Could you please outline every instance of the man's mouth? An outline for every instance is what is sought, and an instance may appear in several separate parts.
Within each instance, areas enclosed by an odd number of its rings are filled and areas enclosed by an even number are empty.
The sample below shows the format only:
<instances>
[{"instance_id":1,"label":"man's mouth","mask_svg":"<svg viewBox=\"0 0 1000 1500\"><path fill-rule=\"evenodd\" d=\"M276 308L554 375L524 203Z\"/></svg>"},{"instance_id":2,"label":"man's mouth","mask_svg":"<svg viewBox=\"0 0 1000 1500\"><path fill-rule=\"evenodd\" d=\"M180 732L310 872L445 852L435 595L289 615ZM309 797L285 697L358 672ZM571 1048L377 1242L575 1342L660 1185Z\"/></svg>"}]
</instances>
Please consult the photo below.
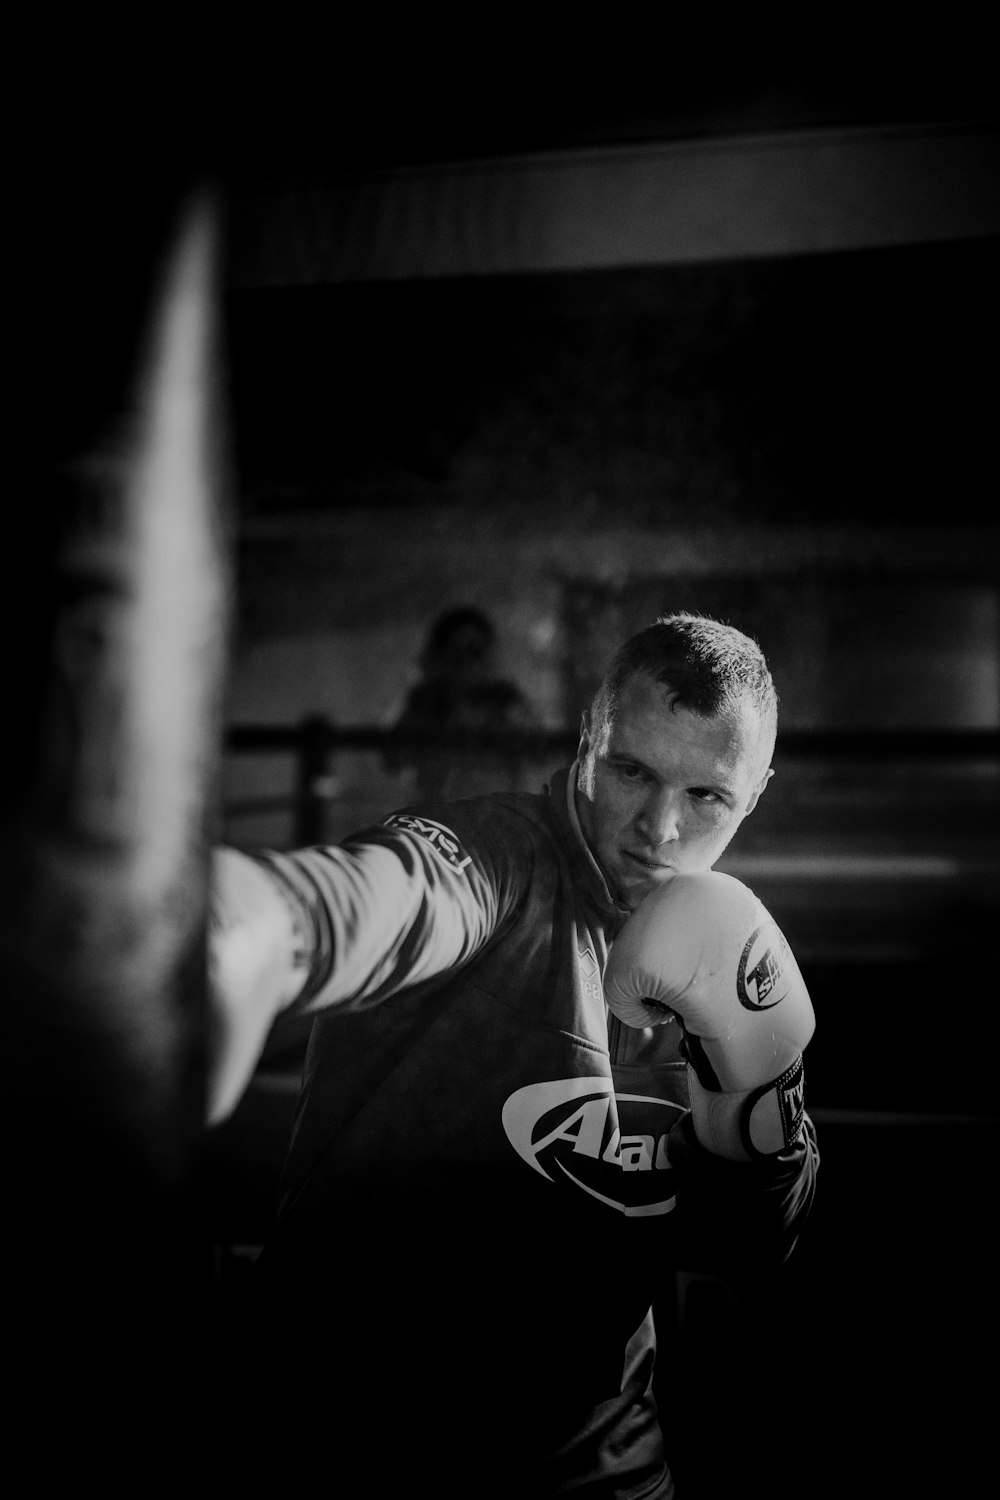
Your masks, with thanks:
<instances>
[{"instance_id":1,"label":"man's mouth","mask_svg":"<svg viewBox=\"0 0 1000 1500\"><path fill-rule=\"evenodd\" d=\"M667 872L673 873L673 868L671 864L648 857L625 849L624 853L626 861L631 865L647 874L661 874Z\"/></svg>"}]
</instances>

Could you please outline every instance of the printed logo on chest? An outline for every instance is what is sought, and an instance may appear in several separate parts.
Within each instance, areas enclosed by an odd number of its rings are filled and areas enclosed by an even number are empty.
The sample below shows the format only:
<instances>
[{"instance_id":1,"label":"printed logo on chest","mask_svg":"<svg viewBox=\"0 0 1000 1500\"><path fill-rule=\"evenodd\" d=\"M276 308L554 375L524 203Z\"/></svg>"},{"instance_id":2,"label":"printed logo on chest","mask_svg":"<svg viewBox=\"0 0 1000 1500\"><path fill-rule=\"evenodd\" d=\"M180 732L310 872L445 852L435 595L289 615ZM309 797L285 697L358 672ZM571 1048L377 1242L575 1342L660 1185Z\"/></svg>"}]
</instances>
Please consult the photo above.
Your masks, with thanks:
<instances>
[{"instance_id":1,"label":"printed logo on chest","mask_svg":"<svg viewBox=\"0 0 1000 1500\"><path fill-rule=\"evenodd\" d=\"M503 1105L502 1118L508 1141L525 1162L550 1182L569 1180L580 1191L630 1217L663 1215L675 1207L675 1191L666 1149L667 1135L684 1111L680 1105L653 1096L615 1092L611 1079L576 1077L528 1085L514 1092Z\"/></svg>"}]
</instances>

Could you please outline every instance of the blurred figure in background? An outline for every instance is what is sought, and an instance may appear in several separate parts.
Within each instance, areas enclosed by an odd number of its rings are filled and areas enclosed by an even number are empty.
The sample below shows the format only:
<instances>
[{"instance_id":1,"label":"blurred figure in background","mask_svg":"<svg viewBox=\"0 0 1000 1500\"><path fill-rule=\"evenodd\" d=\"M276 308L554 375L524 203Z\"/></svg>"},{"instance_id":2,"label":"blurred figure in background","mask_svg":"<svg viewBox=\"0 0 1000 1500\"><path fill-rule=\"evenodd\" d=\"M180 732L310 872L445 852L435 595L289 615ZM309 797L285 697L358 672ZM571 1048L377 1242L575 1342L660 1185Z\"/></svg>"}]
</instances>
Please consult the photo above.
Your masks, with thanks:
<instances>
[{"instance_id":1,"label":"blurred figure in background","mask_svg":"<svg viewBox=\"0 0 1000 1500\"><path fill-rule=\"evenodd\" d=\"M386 752L387 767L408 774L413 797L451 800L490 792L520 790L522 760L514 750L503 748L503 737L540 728L528 699L515 682L502 675L498 662L498 640L495 625L485 611L468 605L446 610L433 621L419 659L421 676L409 692L402 712L392 728L398 743Z\"/></svg>"}]
</instances>

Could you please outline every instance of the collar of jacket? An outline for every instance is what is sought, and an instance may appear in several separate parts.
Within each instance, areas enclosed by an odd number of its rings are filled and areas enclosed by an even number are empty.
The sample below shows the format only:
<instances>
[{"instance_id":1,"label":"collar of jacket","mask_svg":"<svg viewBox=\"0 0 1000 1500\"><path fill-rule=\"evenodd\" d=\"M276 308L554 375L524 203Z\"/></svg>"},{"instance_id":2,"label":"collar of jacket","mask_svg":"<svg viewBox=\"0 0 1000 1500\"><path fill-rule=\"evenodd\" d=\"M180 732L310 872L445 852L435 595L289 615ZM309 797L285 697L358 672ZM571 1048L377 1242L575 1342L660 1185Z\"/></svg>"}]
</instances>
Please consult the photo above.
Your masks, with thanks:
<instances>
[{"instance_id":1,"label":"collar of jacket","mask_svg":"<svg viewBox=\"0 0 1000 1500\"><path fill-rule=\"evenodd\" d=\"M589 901L597 910L605 923L616 926L629 914L628 909L614 898L587 842L579 820L575 795L580 764L576 760L572 766L555 773L548 789L554 813L570 849L575 878Z\"/></svg>"}]
</instances>

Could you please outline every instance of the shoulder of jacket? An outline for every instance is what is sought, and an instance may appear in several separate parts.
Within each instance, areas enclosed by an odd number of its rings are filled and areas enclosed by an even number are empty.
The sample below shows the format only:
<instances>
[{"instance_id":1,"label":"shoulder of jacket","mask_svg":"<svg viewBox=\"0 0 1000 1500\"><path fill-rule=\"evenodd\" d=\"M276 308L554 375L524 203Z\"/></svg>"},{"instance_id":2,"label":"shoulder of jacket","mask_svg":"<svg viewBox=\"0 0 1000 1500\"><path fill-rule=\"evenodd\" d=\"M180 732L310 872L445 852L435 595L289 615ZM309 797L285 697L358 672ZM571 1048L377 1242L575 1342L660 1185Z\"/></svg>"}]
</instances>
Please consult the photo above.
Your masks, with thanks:
<instances>
[{"instance_id":1,"label":"shoulder of jacket","mask_svg":"<svg viewBox=\"0 0 1000 1500\"><path fill-rule=\"evenodd\" d=\"M428 820L448 829L462 842L473 848L492 851L497 856L508 850L515 859L530 848L558 848L559 840L556 820L550 797L542 793L511 792L493 794L450 802L431 802L414 804L386 821L391 823L403 815Z\"/></svg>"}]
</instances>

